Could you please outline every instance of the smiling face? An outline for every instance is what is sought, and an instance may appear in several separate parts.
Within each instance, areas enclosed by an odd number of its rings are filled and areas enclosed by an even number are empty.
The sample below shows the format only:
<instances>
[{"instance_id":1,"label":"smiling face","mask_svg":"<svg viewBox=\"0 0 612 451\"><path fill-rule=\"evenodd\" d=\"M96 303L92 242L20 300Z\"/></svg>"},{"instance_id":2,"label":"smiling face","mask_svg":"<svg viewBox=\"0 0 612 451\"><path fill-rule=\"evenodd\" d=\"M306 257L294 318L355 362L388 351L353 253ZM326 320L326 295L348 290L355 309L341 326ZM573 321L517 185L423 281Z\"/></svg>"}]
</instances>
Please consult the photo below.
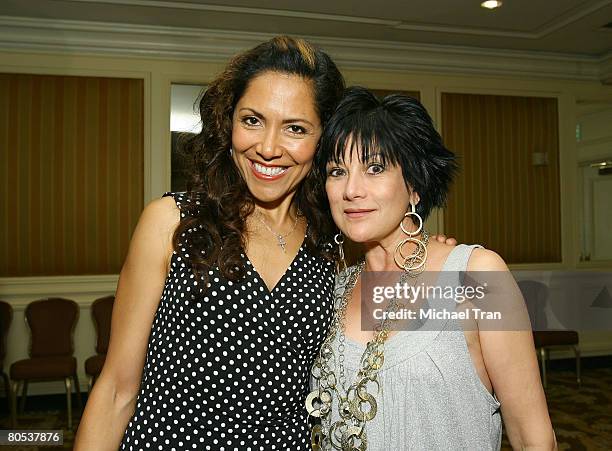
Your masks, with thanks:
<instances>
[{"instance_id":1,"label":"smiling face","mask_svg":"<svg viewBox=\"0 0 612 451\"><path fill-rule=\"evenodd\" d=\"M397 165L389 165L385 167L377 155L372 155L366 163L359 160L360 151L357 147L351 151L349 142L345 151L343 162L328 162L327 169L326 190L334 222L343 233L354 242L361 243L380 244L386 247L396 244L402 237L403 233L399 226L408 208L411 197L403 177L401 168ZM412 202L418 203L418 194L412 193ZM405 220L405 225L410 223Z\"/></svg>"},{"instance_id":2,"label":"smiling face","mask_svg":"<svg viewBox=\"0 0 612 451\"><path fill-rule=\"evenodd\" d=\"M233 160L252 194L258 203L267 204L279 203L291 196L310 170L321 133L321 122L315 106L314 93L311 82L299 76L273 72L266 72L251 80L243 95L234 108L232 135Z\"/></svg>"}]
</instances>

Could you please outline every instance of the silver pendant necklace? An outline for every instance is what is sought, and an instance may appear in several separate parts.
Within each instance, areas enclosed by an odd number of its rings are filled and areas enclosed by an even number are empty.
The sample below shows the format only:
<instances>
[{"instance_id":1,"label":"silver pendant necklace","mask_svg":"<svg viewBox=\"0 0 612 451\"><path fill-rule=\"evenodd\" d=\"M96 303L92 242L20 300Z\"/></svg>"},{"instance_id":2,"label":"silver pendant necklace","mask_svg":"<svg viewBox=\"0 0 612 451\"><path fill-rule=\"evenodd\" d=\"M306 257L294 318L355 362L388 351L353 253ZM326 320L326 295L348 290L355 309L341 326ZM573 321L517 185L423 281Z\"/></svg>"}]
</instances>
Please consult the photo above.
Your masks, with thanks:
<instances>
[{"instance_id":1,"label":"silver pendant necklace","mask_svg":"<svg viewBox=\"0 0 612 451\"><path fill-rule=\"evenodd\" d=\"M281 247L282 251L286 253L286 244L287 246L286 238L294 232L297 226L298 220L301 215L299 211L297 212L294 223L290 231L283 235L278 233L274 230L267 224L263 218L261 213L256 211L257 219L266 227L269 232L273 234L277 241L278 246Z\"/></svg>"}]
</instances>

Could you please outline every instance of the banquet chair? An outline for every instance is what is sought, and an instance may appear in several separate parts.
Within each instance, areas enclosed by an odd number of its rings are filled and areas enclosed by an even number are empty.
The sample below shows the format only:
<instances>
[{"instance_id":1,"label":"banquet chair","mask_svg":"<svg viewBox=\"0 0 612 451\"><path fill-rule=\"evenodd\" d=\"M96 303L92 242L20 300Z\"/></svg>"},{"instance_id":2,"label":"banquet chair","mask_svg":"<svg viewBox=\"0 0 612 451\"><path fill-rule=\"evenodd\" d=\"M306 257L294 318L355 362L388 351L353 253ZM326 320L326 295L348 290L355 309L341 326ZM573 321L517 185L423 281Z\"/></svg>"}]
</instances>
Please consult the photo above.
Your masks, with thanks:
<instances>
[{"instance_id":1,"label":"banquet chair","mask_svg":"<svg viewBox=\"0 0 612 451\"><path fill-rule=\"evenodd\" d=\"M9 413L11 410L11 398L10 383L8 375L4 369L4 363L7 352L7 339L8 333L13 317L13 308L8 302L0 300L0 373L3 383L3 387L5 391L9 409Z\"/></svg>"},{"instance_id":2,"label":"banquet chair","mask_svg":"<svg viewBox=\"0 0 612 451\"><path fill-rule=\"evenodd\" d=\"M94 384L102 369L104 364L109 343L112 311L115 297L113 295L97 299L92 303L91 310L92 318L95 326L97 338L95 350L97 354L88 358L85 363L85 371L89 378L88 385L89 392Z\"/></svg>"},{"instance_id":3,"label":"banquet chair","mask_svg":"<svg viewBox=\"0 0 612 451\"><path fill-rule=\"evenodd\" d=\"M71 300L60 298L49 298L31 302L25 309L25 321L31 332L29 354L29 358L14 362L10 368L10 374L12 381L12 394L11 417L14 427L17 422L16 402L19 391L22 387L22 395L20 412L24 411L27 394L28 382L34 382L60 380L64 381L66 391L68 422L68 428L72 430L72 388L73 384L77 395L77 401L82 408L82 403L77 371L77 363L74 355L74 342L73 335L75 326L78 320L79 310L77 303Z\"/></svg>"}]
</instances>

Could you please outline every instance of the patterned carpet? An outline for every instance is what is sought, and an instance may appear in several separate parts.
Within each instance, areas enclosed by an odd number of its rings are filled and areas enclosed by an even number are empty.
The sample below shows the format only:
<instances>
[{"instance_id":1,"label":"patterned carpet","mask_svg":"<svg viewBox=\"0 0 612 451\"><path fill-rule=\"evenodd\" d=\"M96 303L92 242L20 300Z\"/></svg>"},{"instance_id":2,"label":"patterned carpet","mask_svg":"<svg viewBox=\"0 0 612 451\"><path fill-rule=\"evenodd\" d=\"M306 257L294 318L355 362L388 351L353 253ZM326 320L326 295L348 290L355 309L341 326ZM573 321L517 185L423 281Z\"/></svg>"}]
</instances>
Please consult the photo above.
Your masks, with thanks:
<instances>
[{"instance_id":1,"label":"patterned carpet","mask_svg":"<svg viewBox=\"0 0 612 451\"><path fill-rule=\"evenodd\" d=\"M548 406L560 451L605 451L612 450L612 368L595 368L582 371L582 386L578 388L574 371L553 371L549 373L548 382L548 387L546 391ZM503 450L512 450L504 436Z\"/></svg>"},{"instance_id":2,"label":"patterned carpet","mask_svg":"<svg viewBox=\"0 0 612 451\"><path fill-rule=\"evenodd\" d=\"M556 372L551 373L547 390L547 396L551 418L555 431L560 451L601 450L612 450L612 368L587 369L583 373L581 389L577 388L575 373L570 371Z\"/></svg>"},{"instance_id":3,"label":"patterned carpet","mask_svg":"<svg viewBox=\"0 0 612 451\"><path fill-rule=\"evenodd\" d=\"M548 404L560 451L605 451L612 450L612 368L592 368L583 370L582 387L578 390L574 371L550 371L549 376L549 383L547 391ZM71 450L74 438L74 434L66 430L66 417L64 412L58 410L48 411L26 411L20 418L19 427L25 429L64 429L64 447L33 447L1 446L0 450L28 451L56 449ZM0 421L0 428L7 429L9 424L8 419L5 415ZM504 437L503 450L512 450ZM74 422L78 424L78 415L75 415Z\"/></svg>"},{"instance_id":4,"label":"patterned carpet","mask_svg":"<svg viewBox=\"0 0 612 451\"><path fill-rule=\"evenodd\" d=\"M30 411L26 410L25 414L19 415L19 422L17 428L19 430L63 430L63 446L39 446L0 446L0 451L10 450L15 451L60 450L72 450L74 441L74 432L67 430L67 420L65 411L60 411L56 410L46 411L39 410L35 411ZM0 419L0 429L10 429L10 420L5 416ZM73 423L76 432L76 427L80 418L80 413L73 414Z\"/></svg>"}]
</instances>

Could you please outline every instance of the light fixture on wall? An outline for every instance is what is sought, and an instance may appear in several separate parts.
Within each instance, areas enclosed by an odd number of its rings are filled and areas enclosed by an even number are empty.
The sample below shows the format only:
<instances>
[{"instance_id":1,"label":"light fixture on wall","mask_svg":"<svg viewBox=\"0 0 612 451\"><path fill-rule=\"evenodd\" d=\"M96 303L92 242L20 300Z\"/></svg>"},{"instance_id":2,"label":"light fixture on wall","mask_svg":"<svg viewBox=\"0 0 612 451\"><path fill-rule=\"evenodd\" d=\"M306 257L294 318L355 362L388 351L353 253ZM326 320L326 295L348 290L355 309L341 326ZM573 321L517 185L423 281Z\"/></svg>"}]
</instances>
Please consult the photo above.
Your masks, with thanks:
<instances>
[{"instance_id":1,"label":"light fixture on wall","mask_svg":"<svg viewBox=\"0 0 612 451\"><path fill-rule=\"evenodd\" d=\"M486 0L481 3L481 7L492 10L501 7L503 3L501 0Z\"/></svg>"},{"instance_id":2,"label":"light fixture on wall","mask_svg":"<svg viewBox=\"0 0 612 451\"><path fill-rule=\"evenodd\" d=\"M598 168L598 173L600 176L605 175L611 175L612 173L612 161L610 160L605 160L598 162L592 163L591 162L590 167Z\"/></svg>"}]
</instances>

